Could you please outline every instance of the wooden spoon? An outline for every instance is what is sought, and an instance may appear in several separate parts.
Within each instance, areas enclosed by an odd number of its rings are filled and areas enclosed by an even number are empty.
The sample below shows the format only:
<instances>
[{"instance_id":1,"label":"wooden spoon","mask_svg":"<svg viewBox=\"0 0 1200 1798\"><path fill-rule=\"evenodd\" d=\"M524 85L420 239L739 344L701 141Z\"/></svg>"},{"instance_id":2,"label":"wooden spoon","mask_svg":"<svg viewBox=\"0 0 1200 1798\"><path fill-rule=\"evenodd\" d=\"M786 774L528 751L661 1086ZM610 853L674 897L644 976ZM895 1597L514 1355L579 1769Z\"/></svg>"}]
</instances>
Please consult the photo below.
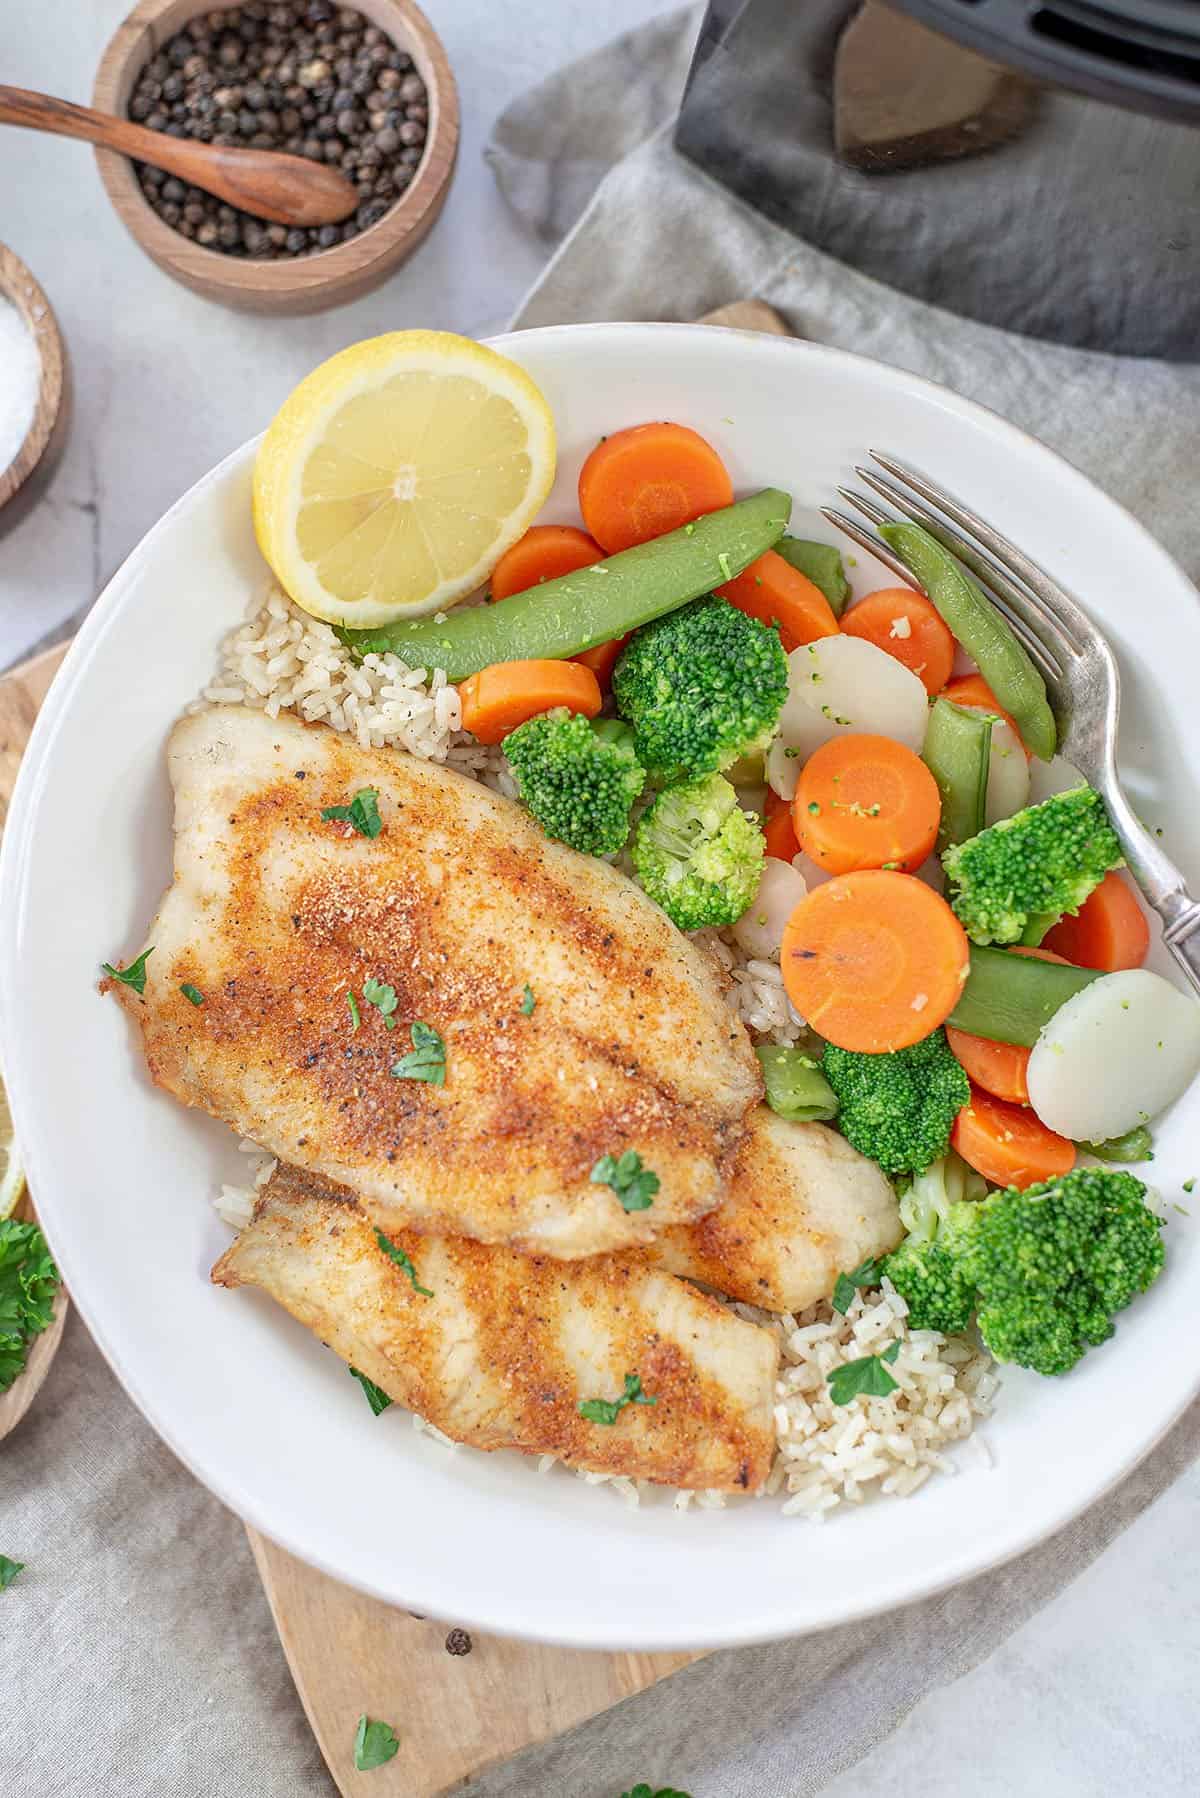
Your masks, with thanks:
<instances>
[{"instance_id":1,"label":"wooden spoon","mask_svg":"<svg viewBox=\"0 0 1200 1798\"><path fill-rule=\"evenodd\" d=\"M0 1394L0 1441L15 1429L26 1413L44 1382L60 1343L69 1306L65 1285L60 1283L54 1299L50 1325L29 1342L25 1367L10 1387ZM14 1215L24 1221L36 1222L36 1216L27 1190L17 1205Z\"/></svg>"},{"instance_id":2,"label":"wooden spoon","mask_svg":"<svg viewBox=\"0 0 1200 1798\"><path fill-rule=\"evenodd\" d=\"M257 149L224 147L174 137L55 97L0 84L0 124L11 124L89 141L150 164L203 189L235 207L271 221L291 226L307 227L342 222L354 212L361 196L345 175L330 166L301 157Z\"/></svg>"}]
</instances>

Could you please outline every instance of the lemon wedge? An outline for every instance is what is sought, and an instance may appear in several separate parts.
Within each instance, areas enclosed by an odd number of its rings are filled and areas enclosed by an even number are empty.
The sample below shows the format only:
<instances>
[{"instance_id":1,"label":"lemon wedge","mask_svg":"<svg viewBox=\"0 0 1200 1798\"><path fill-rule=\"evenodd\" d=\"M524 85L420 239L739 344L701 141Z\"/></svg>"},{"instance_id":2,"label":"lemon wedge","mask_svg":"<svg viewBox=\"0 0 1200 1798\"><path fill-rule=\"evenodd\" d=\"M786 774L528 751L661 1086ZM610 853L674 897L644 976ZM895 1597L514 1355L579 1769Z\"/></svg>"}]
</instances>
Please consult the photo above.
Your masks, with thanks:
<instances>
[{"instance_id":1,"label":"lemon wedge","mask_svg":"<svg viewBox=\"0 0 1200 1798\"><path fill-rule=\"evenodd\" d=\"M6 1092L0 1078L0 1222L11 1216L25 1191L25 1177Z\"/></svg>"},{"instance_id":2,"label":"lemon wedge","mask_svg":"<svg viewBox=\"0 0 1200 1798\"><path fill-rule=\"evenodd\" d=\"M416 330L391 333L353 345L324 362L295 389L268 428L259 450L254 475L254 524L260 549L284 589L304 611L327 622L353 627L372 627L445 609L477 588L537 514L555 478L555 430L550 410L535 383L515 362L472 341L449 333Z\"/></svg>"}]
</instances>

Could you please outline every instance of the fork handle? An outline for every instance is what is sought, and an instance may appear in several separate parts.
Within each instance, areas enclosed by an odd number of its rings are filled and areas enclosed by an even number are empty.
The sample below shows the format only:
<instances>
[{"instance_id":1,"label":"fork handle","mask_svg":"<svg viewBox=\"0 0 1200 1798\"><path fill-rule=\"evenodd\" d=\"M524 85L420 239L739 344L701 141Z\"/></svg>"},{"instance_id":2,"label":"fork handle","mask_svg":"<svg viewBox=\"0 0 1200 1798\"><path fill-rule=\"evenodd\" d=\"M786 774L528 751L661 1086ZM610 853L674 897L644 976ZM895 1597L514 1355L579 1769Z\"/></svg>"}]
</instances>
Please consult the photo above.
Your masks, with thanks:
<instances>
[{"instance_id":1,"label":"fork handle","mask_svg":"<svg viewBox=\"0 0 1200 1798\"><path fill-rule=\"evenodd\" d=\"M1182 871L1174 864L1137 818L1117 780L1115 767L1110 767L1100 785L1113 826L1120 840L1130 874L1163 923L1163 939L1196 994L1200 997L1200 903L1189 893Z\"/></svg>"}]
</instances>

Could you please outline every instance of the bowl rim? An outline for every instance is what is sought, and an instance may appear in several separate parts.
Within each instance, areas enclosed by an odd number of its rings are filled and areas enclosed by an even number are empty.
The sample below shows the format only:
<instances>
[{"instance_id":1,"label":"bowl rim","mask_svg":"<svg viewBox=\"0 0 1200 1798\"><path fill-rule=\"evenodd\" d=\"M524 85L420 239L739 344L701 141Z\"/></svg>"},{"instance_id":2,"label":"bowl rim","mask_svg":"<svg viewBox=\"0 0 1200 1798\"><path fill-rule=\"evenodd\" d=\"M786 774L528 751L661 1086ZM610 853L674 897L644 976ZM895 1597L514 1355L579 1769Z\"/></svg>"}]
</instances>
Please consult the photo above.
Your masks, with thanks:
<instances>
[{"instance_id":1,"label":"bowl rim","mask_svg":"<svg viewBox=\"0 0 1200 1798\"><path fill-rule=\"evenodd\" d=\"M398 46L413 54L430 99L430 116L423 154L410 185L377 222L347 242L305 255L276 260L234 257L186 239L156 215L143 194L128 156L99 146L93 152L106 193L120 220L146 253L177 278L234 293L252 290L268 298L312 293L344 281L362 284L387 271L404 245L416 247L436 219L454 169L460 138L460 112L457 87L443 43L416 0L356 0L355 7L373 22L372 7L389 16L388 30L399 30ZM91 97L93 108L125 118L122 84L147 61L141 38L148 32L156 54L159 38L170 37L201 12L231 9L240 0L139 0L111 34L98 64ZM160 22L167 13L177 14L169 31L160 33Z\"/></svg>"},{"instance_id":2,"label":"bowl rim","mask_svg":"<svg viewBox=\"0 0 1200 1798\"><path fill-rule=\"evenodd\" d=\"M42 286L25 263L11 248L0 242L0 296L16 308L34 342L39 360L38 388L33 417L21 443L7 467L0 469L0 513L14 499L41 464L61 418L66 386L66 352L56 314Z\"/></svg>"},{"instance_id":3,"label":"bowl rim","mask_svg":"<svg viewBox=\"0 0 1200 1798\"><path fill-rule=\"evenodd\" d=\"M1045 1541L1111 1492L1159 1444L1200 1390L1200 1365L1176 1388L1167 1410L1157 1413L1101 1480L1085 1490L1071 1487L1031 1524L1015 1511L1004 1537L979 1556L968 1533L944 1553L939 1573L923 1576L901 1567L868 1594L848 1595L821 1616L794 1621L783 1598L707 1632L681 1631L667 1618L635 1626L631 1638L592 1632L582 1617L576 1627L548 1629L498 1610L494 1604L454 1598L454 1617L471 1629L585 1650L667 1652L741 1646L805 1634L885 1614L909 1603L936 1596L965 1581L1003 1566ZM168 509L115 572L71 648L38 719L18 775L0 856L0 985L10 991L16 943L10 921L16 916L27 840L36 828L36 802L43 764L76 692L119 609L130 575L185 508L251 457L256 437L220 460ZM923 376L833 346L722 329L722 335L749 341L763 358L785 353L861 373L864 368L921 396L961 422L978 421L1004 448L1053 459L1065 484L1118 515L1159 566L1169 567L1186 589L1193 586L1185 571L1144 525L1060 454L990 408ZM151 1425L189 1470L244 1521L308 1565L382 1600L441 1615L447 1602L418 1565L407 1566L404 1600L381 1579L350 1575L331 1558L272 1526L226 1467L217 1479L200 1470L179 1437L174 1421L143 1400L137 1371L119 1365L76 1287L71 1293L115 1374ZM532 339L615 337L629 342L650 332L720 341L713 326L643 322L550 326L488 339L489 347L516 353ZM26 1081L24 1063L13 1060L14 1113L23 1109ZM12 1040L11 1006L0 1006L0 1029ZM70 1251L62 1260L69 1286L75 1259ZM36 1184L36 1152L31 1158L31 1184Z\"/></svg>"}]
</instances>

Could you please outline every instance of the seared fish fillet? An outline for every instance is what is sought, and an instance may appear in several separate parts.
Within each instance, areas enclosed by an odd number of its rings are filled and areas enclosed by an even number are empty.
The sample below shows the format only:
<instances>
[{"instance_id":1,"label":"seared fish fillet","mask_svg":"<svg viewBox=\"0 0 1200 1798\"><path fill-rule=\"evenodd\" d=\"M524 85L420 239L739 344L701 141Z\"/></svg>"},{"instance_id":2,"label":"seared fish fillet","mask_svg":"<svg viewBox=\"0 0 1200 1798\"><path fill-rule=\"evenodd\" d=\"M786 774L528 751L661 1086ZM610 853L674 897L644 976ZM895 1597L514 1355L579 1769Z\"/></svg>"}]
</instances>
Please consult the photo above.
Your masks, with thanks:
<instances>
[{"instance_id":1,"label":"seared fish fillet","mask_svg":"<svg viewBox=\"0 0 1200 1798\"><path fill-rule=\"evenodd\" d=\"M376 1234L347 1190L282 1166L264 1189L251 1223L212 1269L216 1284L260 1286L360 1372L453 1439L487 1450L507 1447L556 1456L576 1467L683 1487L757 1491L767 1477L774 1451L773 1403L779 1351L770 1333L740 1319L687 1284L648 1267L640 1252L570 1264L467 1241L399 1232L392 1244L411 1258L415 1282L380 1248ZM580 1400L619 1398L632 1372L654 1404L627 1403L611 1425L587 1420L577 1411Z\"/></svg>"},{"instance_id":2,"label":"seared fish fillet","mask_svg":"<svg viewBox=\"0 0 1200 1798\"><path fill-rule=\"evenodd\" d=\"M334 730L231 706L188 716L172 732L168 762L176 796L175 879L152 926L144 1000L122 985L113 989L141 1026L151 1076L185 1103L208 1111L283 1159L351 1187L374 1222L389 1234L407 1227L573 1258L634 1245L713 1208L762 1086L757 1062L710 963L622 873L546 839L521 808L473 780L391 750L365 751ZM598 1159L633 1149L661 1181L650 1208L626 1212L615 1191L588 1178ZM391 1072L411 1048L415 1020L445 1039L444 1085ZM383 830L372 838L320 814L374 788ZM395 998L393 1028L365 991ZM188 1002L182 983L199 990L203 1004Z\"/></svg>"},{"instance_id":3,"label":"seared fish fillet","mask_svg":"<svg viewBox=\"0 0 1200 1798\"><path fill-rule=\"evenodd\" d=\"M762 1105L751 1115L750 1128L733 1164L726 1196L719 1207L694 1224L665 1232L650 1248L651 1260L667 1271L702 1281L724 1294L773 1311L801 1311L832 1293L837 1276L895 1248L904 1235L894 1190L882 1172L835 1131L820 1123L788 1123Z\"/></svg>"}]
</instances>

